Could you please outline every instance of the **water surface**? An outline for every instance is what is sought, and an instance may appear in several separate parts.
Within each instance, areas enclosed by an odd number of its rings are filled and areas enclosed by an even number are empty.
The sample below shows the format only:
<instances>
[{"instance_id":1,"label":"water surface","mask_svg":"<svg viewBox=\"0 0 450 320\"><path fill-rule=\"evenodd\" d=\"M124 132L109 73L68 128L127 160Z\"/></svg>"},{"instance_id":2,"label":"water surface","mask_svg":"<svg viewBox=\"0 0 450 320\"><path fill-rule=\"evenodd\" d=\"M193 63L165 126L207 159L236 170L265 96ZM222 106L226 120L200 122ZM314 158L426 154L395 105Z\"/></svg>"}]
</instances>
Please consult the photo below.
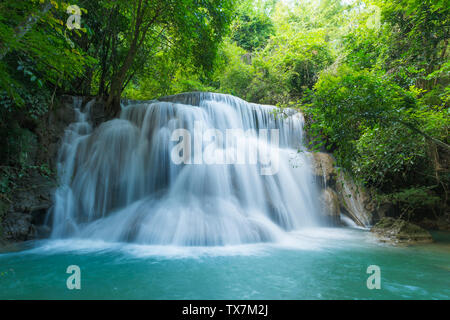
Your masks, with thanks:
<instances>
[{"instance_id":1,"label":"water surface","mask_svg":"<svg viewBox=\"0 0 450 320\"><path fill-rule=\"evenodd\" d=\"M346 228L319 228L304 230L288 234L285 240L277 244L266 243L219 247L186 247L143 245L72 239L29 242L17 251L0 253L0 299L6 299L450 299L450 247L448 234L433 234L437 242L430 245L410 247L393 247L378 243L368 231ZM78 265L81 269L81 290L68 290L66 286L66 268L70 265ZM369 290L366 285L368 275L366 271L369 265L378 265L381 269L381 290Z\"/></svg>"}]
</instances>

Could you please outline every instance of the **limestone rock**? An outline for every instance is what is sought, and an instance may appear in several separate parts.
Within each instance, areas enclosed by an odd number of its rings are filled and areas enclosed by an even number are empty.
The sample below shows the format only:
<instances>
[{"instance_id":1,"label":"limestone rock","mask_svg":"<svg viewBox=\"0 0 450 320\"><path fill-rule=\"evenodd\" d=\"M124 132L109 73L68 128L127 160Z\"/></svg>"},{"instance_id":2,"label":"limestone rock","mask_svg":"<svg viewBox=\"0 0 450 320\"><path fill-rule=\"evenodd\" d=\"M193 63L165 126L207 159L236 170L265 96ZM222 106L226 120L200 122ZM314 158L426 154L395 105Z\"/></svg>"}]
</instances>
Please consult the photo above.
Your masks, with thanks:
<instances>
[{"instance_id":1,"label":"limestone rock","mask_svg":"<svg viewBox=\"0 0 450 320\"><path fill-rule=\"evenodd\" d=\"M334 223L339 223L340 221L340 207L339 200L338 196L335 191L328 187L329 188L327 188L323 190L320 198L322 205L323 211L327 218L331 219Z\"/></svg>"},{"instance_id":2,"label":"limestone rock","mask_svg":"<svg viewBox=\"0 0 450 320\"><path fill-rule=\"evenodd\" d=\"M334 165L335 161L331 154L319 152L311 154L313 155L313 171L319 184L322 188L331 187L335 186L337 173Z\"/></svg>"},{"instance_id":3,"label":"limestone rock","mask_svg":"<svg viewBox=\"0 0 450 320\"><path fill-rule=\"evenodd\" d=\"M433 241L430 233L424 229L416 225L401 219L396 219L389 217L387 217L380 220L371 230L381 241L396 244L413 244L430 243Z\"/></svg>"},{"instance_id":4,"label":"limestone rock","mask_svg":"<svg viewBox=\"0 0 450 320\"><path fill-rule=\"evenodd\" d=\"M44 237L49 235L48 227L43 226L47 212L52 205L52 194L57 185L55 173L58 151L67 126L74 122L76 116L73 106L73 96L64 95L55 100L55 104L51 106L48 113L37 125L30 135L29 148L26 160L27 165L39 167L45 165L52 170L47 177L35 170L13 182L17 186L10 196L8 201L0 199L0 240L9 242L29 240L38 237ZM92 115L94 120L94 126L107 119L104 113L104 103L96 102L91 108ZM90 101L93 97L83 97L83 105Z\"/></svg>"},{"instance_id":5,"label":"limestone rock","mask_svg":"<svg viewBox=\"0 0 450 320\"><path fill-rule=\"evenodd\" d=\"M32 218L31 214L27 214L15 212L16 213L8 214L3 224L4 226L4 233L5 239L10 240L22 240L22 241L31 239L35 237L36 230L32 222Z\"/></svg>"},{"instance_id":6,"label":"limestone rock","mask_svg":"<svg viewBox=\"0 0 450 320\"><path fill-rule=\"evenodd\" d=\"M370 226L373 220L373 213L375 209L375 205L371 198L370 193L364 188L360 186L357 186L353 179L342 172L340 172L337 178L336 189L342 209L346 214L349 217L359 226L366 227Z\"/></svg>"}]
</instances>

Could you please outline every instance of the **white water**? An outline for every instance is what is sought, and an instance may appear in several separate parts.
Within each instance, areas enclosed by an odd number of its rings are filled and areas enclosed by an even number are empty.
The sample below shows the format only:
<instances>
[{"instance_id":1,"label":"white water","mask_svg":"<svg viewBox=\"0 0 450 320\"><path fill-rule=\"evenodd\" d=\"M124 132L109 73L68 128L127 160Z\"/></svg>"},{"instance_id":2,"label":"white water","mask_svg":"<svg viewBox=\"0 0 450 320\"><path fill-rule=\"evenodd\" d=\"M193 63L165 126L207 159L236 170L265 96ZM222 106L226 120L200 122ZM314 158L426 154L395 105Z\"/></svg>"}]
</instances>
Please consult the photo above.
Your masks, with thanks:
<instances>
[{"instance_id":1,"label":"white water","mask_svg":"<svg viewBox=\"0 0 450 320\"><path fill-rule=\"evenodd\" d=\"M283 241L287 232L321 225L316 185L311 172L309 156L302 144L303 117L297 112L286 118L273 115L274 107L251 104L233 96L207 93L191 93L164 98L165 101L135 102L123 107L121 117L104 123L93 131L89 122L91 102L82 108L80 99L75 99L74 106L77 116L76 122L70 125L63 140L58 163L60 186L55 192L54 207L50 213L53 221L52 238L81 238L106 241L123 241L145 244L204 246ZM250 145L261 146L272 155L270 165L274 165L273 155L280 157L274 175L262 175L265 164L206 164L192 156L193 164L175 164L170 155L178 142L171 139L174 130L183 128L191 132L215 129L224 133L228 129L253 129L255 134L240 138ZM226 152L230 146L192 138L192 150L203 151L212 144L214 152ZM272 140L257 134L262 129L279 129L279 146Z\"/></svg>"}]
</instances>

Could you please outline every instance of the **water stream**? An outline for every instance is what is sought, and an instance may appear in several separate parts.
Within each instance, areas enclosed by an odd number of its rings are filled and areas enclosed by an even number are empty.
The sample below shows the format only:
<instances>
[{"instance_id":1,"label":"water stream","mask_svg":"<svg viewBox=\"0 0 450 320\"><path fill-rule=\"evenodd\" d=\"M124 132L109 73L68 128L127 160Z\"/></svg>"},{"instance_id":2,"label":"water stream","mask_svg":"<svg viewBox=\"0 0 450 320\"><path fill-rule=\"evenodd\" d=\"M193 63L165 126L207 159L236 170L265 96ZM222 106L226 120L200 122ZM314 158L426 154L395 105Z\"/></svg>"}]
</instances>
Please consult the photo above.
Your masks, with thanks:
<instances>
[{"instance_id":1,"label":"water stream","mask_svg":"<svg viewBox=\"0 0 450 320\"><path fill-rule=\"evenodd\" d=\"M94 100L84 105L80 99L73 100L77 120L68 127L62 142L58 159L59 186L54 195L54 205L47 219L53 230L50 239L29 242L7 248L0 255L0 299L279 299L450 299L450 242L447 234L435 234L435 244L415 247L392 247L380 243L364 228L338 227L331 228L322 220L316 183L311 172L311 158L303 145L302 114L288 111L287 116L274 116L274 107L250 104L233 96L203 93L193 93L164 98L159 101L129 102L124 105L120 118L106 122L93 130L90 119ZM67 268L72 264L81 268L81 290L67 290ZM377 264L381 271L381 290L369 290L367 286L367 267ZM344 218L347 225L356 226L349 218Z\"/></svg>"},{"instance_id":2,"label":"water stream","mask_svg":"<svg viewBox=\"0 0 450 320\"><path fill-rule=\"evenodd\" d=\"M93 132L88 122L91 102L82 109L75 100L77 119L67 131L59 158L58 167L61 184L55 194L55 205L51 213L53 225L52 237L56 239L70 237L152 244L209 246L278 241L289 231L321 225L316 185L310 169L310 158L303 146L302 135L303 118L299 112L286 116L275 116L275 107L250 104L233 96L207 93L192 93L165 98L166 101L154 101L130 104L123 108L121 117L104 123Z\"/></svg>"}]
</instances>

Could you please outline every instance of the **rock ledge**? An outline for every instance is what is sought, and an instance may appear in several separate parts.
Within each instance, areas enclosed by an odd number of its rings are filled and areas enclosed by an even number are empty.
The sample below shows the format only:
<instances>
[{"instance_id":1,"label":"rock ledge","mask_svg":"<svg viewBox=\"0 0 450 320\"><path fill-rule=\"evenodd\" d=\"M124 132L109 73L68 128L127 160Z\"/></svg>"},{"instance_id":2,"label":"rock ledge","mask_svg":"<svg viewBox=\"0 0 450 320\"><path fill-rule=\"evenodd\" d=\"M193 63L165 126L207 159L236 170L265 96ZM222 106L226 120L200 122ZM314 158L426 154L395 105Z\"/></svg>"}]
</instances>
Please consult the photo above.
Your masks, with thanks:
<instances>
[{"instance_id":1,"label":"rock ledge","mask_svg":"<svg viewBox=\"0 0 450 320\"><path fill-rule=\"evenodd\" d=\"M371 230L382 242L387 242L395 244L416 244L431 243L433 240L431 234L426 230L416 225L401 219L395 219L390 217L386 217L381 219Z\"/></svg>"}]
</instances>

